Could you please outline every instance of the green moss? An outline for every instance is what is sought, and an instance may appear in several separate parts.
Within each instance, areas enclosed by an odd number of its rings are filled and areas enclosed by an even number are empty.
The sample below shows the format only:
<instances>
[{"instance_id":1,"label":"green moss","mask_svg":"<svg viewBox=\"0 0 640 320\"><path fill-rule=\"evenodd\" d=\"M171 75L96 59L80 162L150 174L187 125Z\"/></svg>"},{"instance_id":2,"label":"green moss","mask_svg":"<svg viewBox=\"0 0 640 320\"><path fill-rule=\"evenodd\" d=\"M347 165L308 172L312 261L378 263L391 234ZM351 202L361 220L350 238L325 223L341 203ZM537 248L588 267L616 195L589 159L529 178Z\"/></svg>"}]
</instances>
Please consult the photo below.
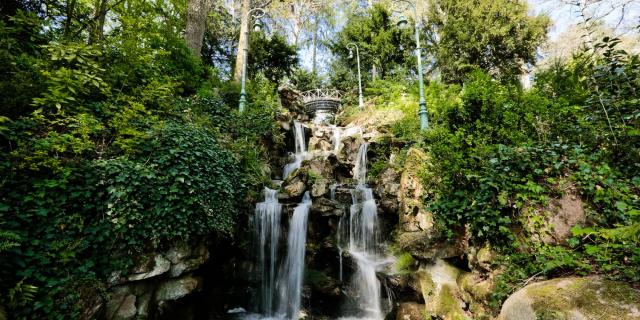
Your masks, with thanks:
<instances>
[{"instance_id":1,"label":"green moss","mask_svg":"<svg viewBox=\"0 0 640 320\"><path fill-rule=\"evenodd\" d=\"M331 284L332 280L327 274L321 271L312 269L305 269L305 282L311 286L317 288L321 288Z\"/></svg>"},{"instance_id":2,"label":"green moss","mask_svg":"<svg viewBox=\"0 0 640 320\"><path fill-rule=\"evenodd\" d=\"M568 317L571 310L578 310L588 318L611 319L630 319L628 315L633 306L637 307L640 298L640 294L624 283L588 277L585 278L554 279L526 288L527 295L533 298L532 308L537 312L538 319L564 319ZM606 318L603 314L606 309Z\"/></svg>"},{"instance_id":3,"label":"green moss","mask_svg":"<svg viewBox=\"0 0 640 320\"><path fill-rule=\"evenodd\" d=\"M414 265L415 264L415 260L410 253L404 252L398 256L395 264L395 268L397 272L401 274L408 273Z\"/></svg>"}]
</instances>

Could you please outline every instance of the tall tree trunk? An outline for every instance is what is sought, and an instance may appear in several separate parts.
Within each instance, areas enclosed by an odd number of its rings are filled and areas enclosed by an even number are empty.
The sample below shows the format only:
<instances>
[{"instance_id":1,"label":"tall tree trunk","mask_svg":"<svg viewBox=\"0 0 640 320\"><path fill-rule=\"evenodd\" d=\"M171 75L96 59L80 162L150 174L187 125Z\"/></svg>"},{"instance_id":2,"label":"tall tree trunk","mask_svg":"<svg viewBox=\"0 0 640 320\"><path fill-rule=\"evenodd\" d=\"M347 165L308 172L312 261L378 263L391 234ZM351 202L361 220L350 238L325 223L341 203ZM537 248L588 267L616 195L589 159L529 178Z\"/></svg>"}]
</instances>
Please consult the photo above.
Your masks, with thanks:
<instances>
[{"instance_id":1,"label":"tall tree trunk","mask_svg":"<svg viewBox=\"0 0 640 320\"><path fill-rule=\"evenodd\" d=\"M243 67L246 60L245 57L249 45L248 32L250 19L249 14L251 4L251 0L243 0L242 4L241 15L241 23L236 60L234 74L234 81L241 81Z\"/></svg>"},{"instance_id":2,"label":"tall tree trunk","mask_svg":"<svg viewBox=\"0 0 640 320\"><path fill-rule=\"evenodd\" d=\"M378 73L377 68L375 62L372 66L372 80L376 80L378 76Z\"/></svg>"},{"instance_id":3,"label":"tall tree trunk","mask_svg":"<svg viewBox=\"0 0 640 320\"><path fill-rule=\"evenodd\" d=\"M201 57L201 51L208 13L210 8L210 0L188 0L188 6L187 23L186 27L185 38L187 45L196 56Z\"/></svg>"},{"instance_id":4,"label":"tall tree trunk","mask_svg":"<svg viewBox=\"0 0 640 320\"><path fill-rule=\"evenodd\" d=\"M314 32L312 42L312 47L313 45L312 52L312 73L317 76L317 57L318 37L318 18L317 16L315 17Z\"/></svg>"},{"instance_id":5,"label":"tall tree trunk","mask_svg":"<svg viewBox=\"0 0 640 320\"><path fill-rule=\"evenodd\" d=\"M67 0L66 13L66 18L64 26L64 31L63 36L66 38L70 35L72 19L73 19L73 13L75 9L76 1L77 0Z\"/></svg>"},{"instance_id":6,"label":"tall tree trunk","mask_svg":"<svg viewBox=\"0 0 640 320\"><path fill-rule=\"evenodd\" d=\"M107 11L108 0L96 0L95 7L93 22L93 27L90 33L89 38L89 44L95 43L103 38L104 32L104 27Z\"/></svg>"}]
</instances>

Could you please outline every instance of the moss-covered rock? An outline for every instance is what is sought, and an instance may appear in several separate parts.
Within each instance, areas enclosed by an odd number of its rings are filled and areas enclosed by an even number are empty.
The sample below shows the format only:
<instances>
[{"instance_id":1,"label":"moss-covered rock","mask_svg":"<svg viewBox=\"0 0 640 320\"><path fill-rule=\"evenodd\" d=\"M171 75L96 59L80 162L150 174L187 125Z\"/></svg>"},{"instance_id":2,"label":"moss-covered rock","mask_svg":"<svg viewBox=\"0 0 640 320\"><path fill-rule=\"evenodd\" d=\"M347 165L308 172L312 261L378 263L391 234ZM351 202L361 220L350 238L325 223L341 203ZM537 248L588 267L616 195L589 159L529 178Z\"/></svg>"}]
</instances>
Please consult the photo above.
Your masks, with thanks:
<instances>
[{"instance_id":1,"label":"moss-covered rock","mask_svg":"<svg viewBox=\"0 0 640 320\"><path fill-rule=\"evenodd\" d=\"M425 301L427 316L436 316L442 319L449 320L470 319L464 310L465 304L457 284L457 280L462 271L454 266L439 258L433 263L422 266L418 272L421 290Z\"/></svg>"},{"instance_id":2,"label":"moss-covered rock","mask_svg":"<svg viewBox=\"0 0 640 320\"><path fill-rule=\"evenodd\" d=\"M580 319L623 320L640 320L640 292L621 282L607 280L595 277L571 278L559 278L528 285L510 296L503 305L499 318L501 320Z\"/></svg>"}]
</instances>

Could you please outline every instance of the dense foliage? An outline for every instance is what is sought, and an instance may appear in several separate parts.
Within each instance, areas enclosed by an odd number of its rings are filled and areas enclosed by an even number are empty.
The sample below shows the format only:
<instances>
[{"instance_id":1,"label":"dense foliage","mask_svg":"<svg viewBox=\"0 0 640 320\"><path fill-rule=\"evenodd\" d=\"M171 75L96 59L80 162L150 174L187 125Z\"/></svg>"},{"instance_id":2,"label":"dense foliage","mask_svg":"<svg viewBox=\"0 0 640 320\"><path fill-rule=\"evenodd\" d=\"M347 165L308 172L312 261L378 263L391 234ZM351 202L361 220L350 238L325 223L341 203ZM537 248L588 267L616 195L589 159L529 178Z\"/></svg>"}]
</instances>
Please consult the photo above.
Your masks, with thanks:
<instances>
[{"instance_id":1,"label":"dense foliage","mask_svg":"<svg viewBox=\"0 0 640 320\"><path fill-rule=\"evenodd\" d=\"M140 1L116 2L110 9L117 22L106 34L93 36L88 4L78 3L75 8L51 7L48 13L17 10L0 21L0 88L4 94L0 96L0 249L2 255L0 262L0 315L6 311L15 319L76 319L95 306L93 298L106 295L106 281L114 270L126 270L141 253L163 248L175 240L186 241L206 237L231 238L251 190L266 180L263 164L266 158L263 142L277 143L283 139L273 128L280 107L274 85L264 75L275 79L283 76L295 61L295 52L278 37L265 41L263 52L269 52L272 43L287 50L288 58L281 69L267 61L273 57L256 56L253 81L248 83L250 102L245 113L237 112L239 86L217 80L218 71L206 66L187 49L181 34L184 24L180 12L185 6ZM67 8L77 13L60 24Z\"/></svg>"},{"instance_id":2,"label":"dense foliage","mask_svg":"<svg viewBox=\"0 0 640 320\"><path fill-rule=\"evenodd\" d=\"M424 135L424 145L432 157L433 171L425 174L425 182L435 187L426 203L434 213L442 229L452 236L463 234L466 227L476 242L489 241L505 252L507 270L501 277L501 289L496 292L496 307L520 282L534 275L552 276L571 272L581 274L596 272L627 281L640 281L637 265L640 261L640 197L638 140L633 131L638 129L637 114L637 100L630 90L624 97L618 93L638 87L637 56L616 51L616 57L605 51L601 54L576 56L572 62L541 72L535 87L526 92L517 86L497 82L485 73L477 71L470 74L463 88L445 93L460 103L434 105L435 126ZM572 229L573 235L566 243L549 243L534 240L549 232L534 226L546 219L553 201L574 190L584 201L586 222ZM617 72L611 72L610 65L618 66ZM617 118L607 118L607 114L615 113ZM621 106L635 106L631 110Z\"/></svg>"}]
</instances>

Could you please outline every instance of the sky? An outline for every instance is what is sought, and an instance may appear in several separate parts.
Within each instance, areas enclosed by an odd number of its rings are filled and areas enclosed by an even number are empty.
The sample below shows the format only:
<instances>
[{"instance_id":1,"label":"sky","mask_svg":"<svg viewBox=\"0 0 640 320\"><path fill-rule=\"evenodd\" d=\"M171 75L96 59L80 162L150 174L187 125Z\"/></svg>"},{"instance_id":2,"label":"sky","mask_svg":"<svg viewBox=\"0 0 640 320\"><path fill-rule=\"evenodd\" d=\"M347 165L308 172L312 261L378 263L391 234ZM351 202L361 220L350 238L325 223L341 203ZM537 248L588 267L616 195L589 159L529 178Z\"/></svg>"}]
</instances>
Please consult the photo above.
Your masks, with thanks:
<instances>
[{"instance_id":1,"label":"sky","mask_svg":"<svg viewBox=\"0 0 640 320\"><path fill-rule=\"evenodd\" d=\"M605 24L616 29L617 34L632 32L638 32L637 27L640 23L640 0L614 0L594 1L592 0L588 2L598 2L589 6L588 13L600 17L604 16L604 20ZM567 4L559 0L528 0L531 14L546 14L552 19L553 23L549 33L549 39L553 41L557 40L559 36L571 26L580 23L582 20L576 6ZM624 7L624 18L623 22L619 24L620 18L623 17L622 4L626 4Z\"/></svg>"}]
</instances>

